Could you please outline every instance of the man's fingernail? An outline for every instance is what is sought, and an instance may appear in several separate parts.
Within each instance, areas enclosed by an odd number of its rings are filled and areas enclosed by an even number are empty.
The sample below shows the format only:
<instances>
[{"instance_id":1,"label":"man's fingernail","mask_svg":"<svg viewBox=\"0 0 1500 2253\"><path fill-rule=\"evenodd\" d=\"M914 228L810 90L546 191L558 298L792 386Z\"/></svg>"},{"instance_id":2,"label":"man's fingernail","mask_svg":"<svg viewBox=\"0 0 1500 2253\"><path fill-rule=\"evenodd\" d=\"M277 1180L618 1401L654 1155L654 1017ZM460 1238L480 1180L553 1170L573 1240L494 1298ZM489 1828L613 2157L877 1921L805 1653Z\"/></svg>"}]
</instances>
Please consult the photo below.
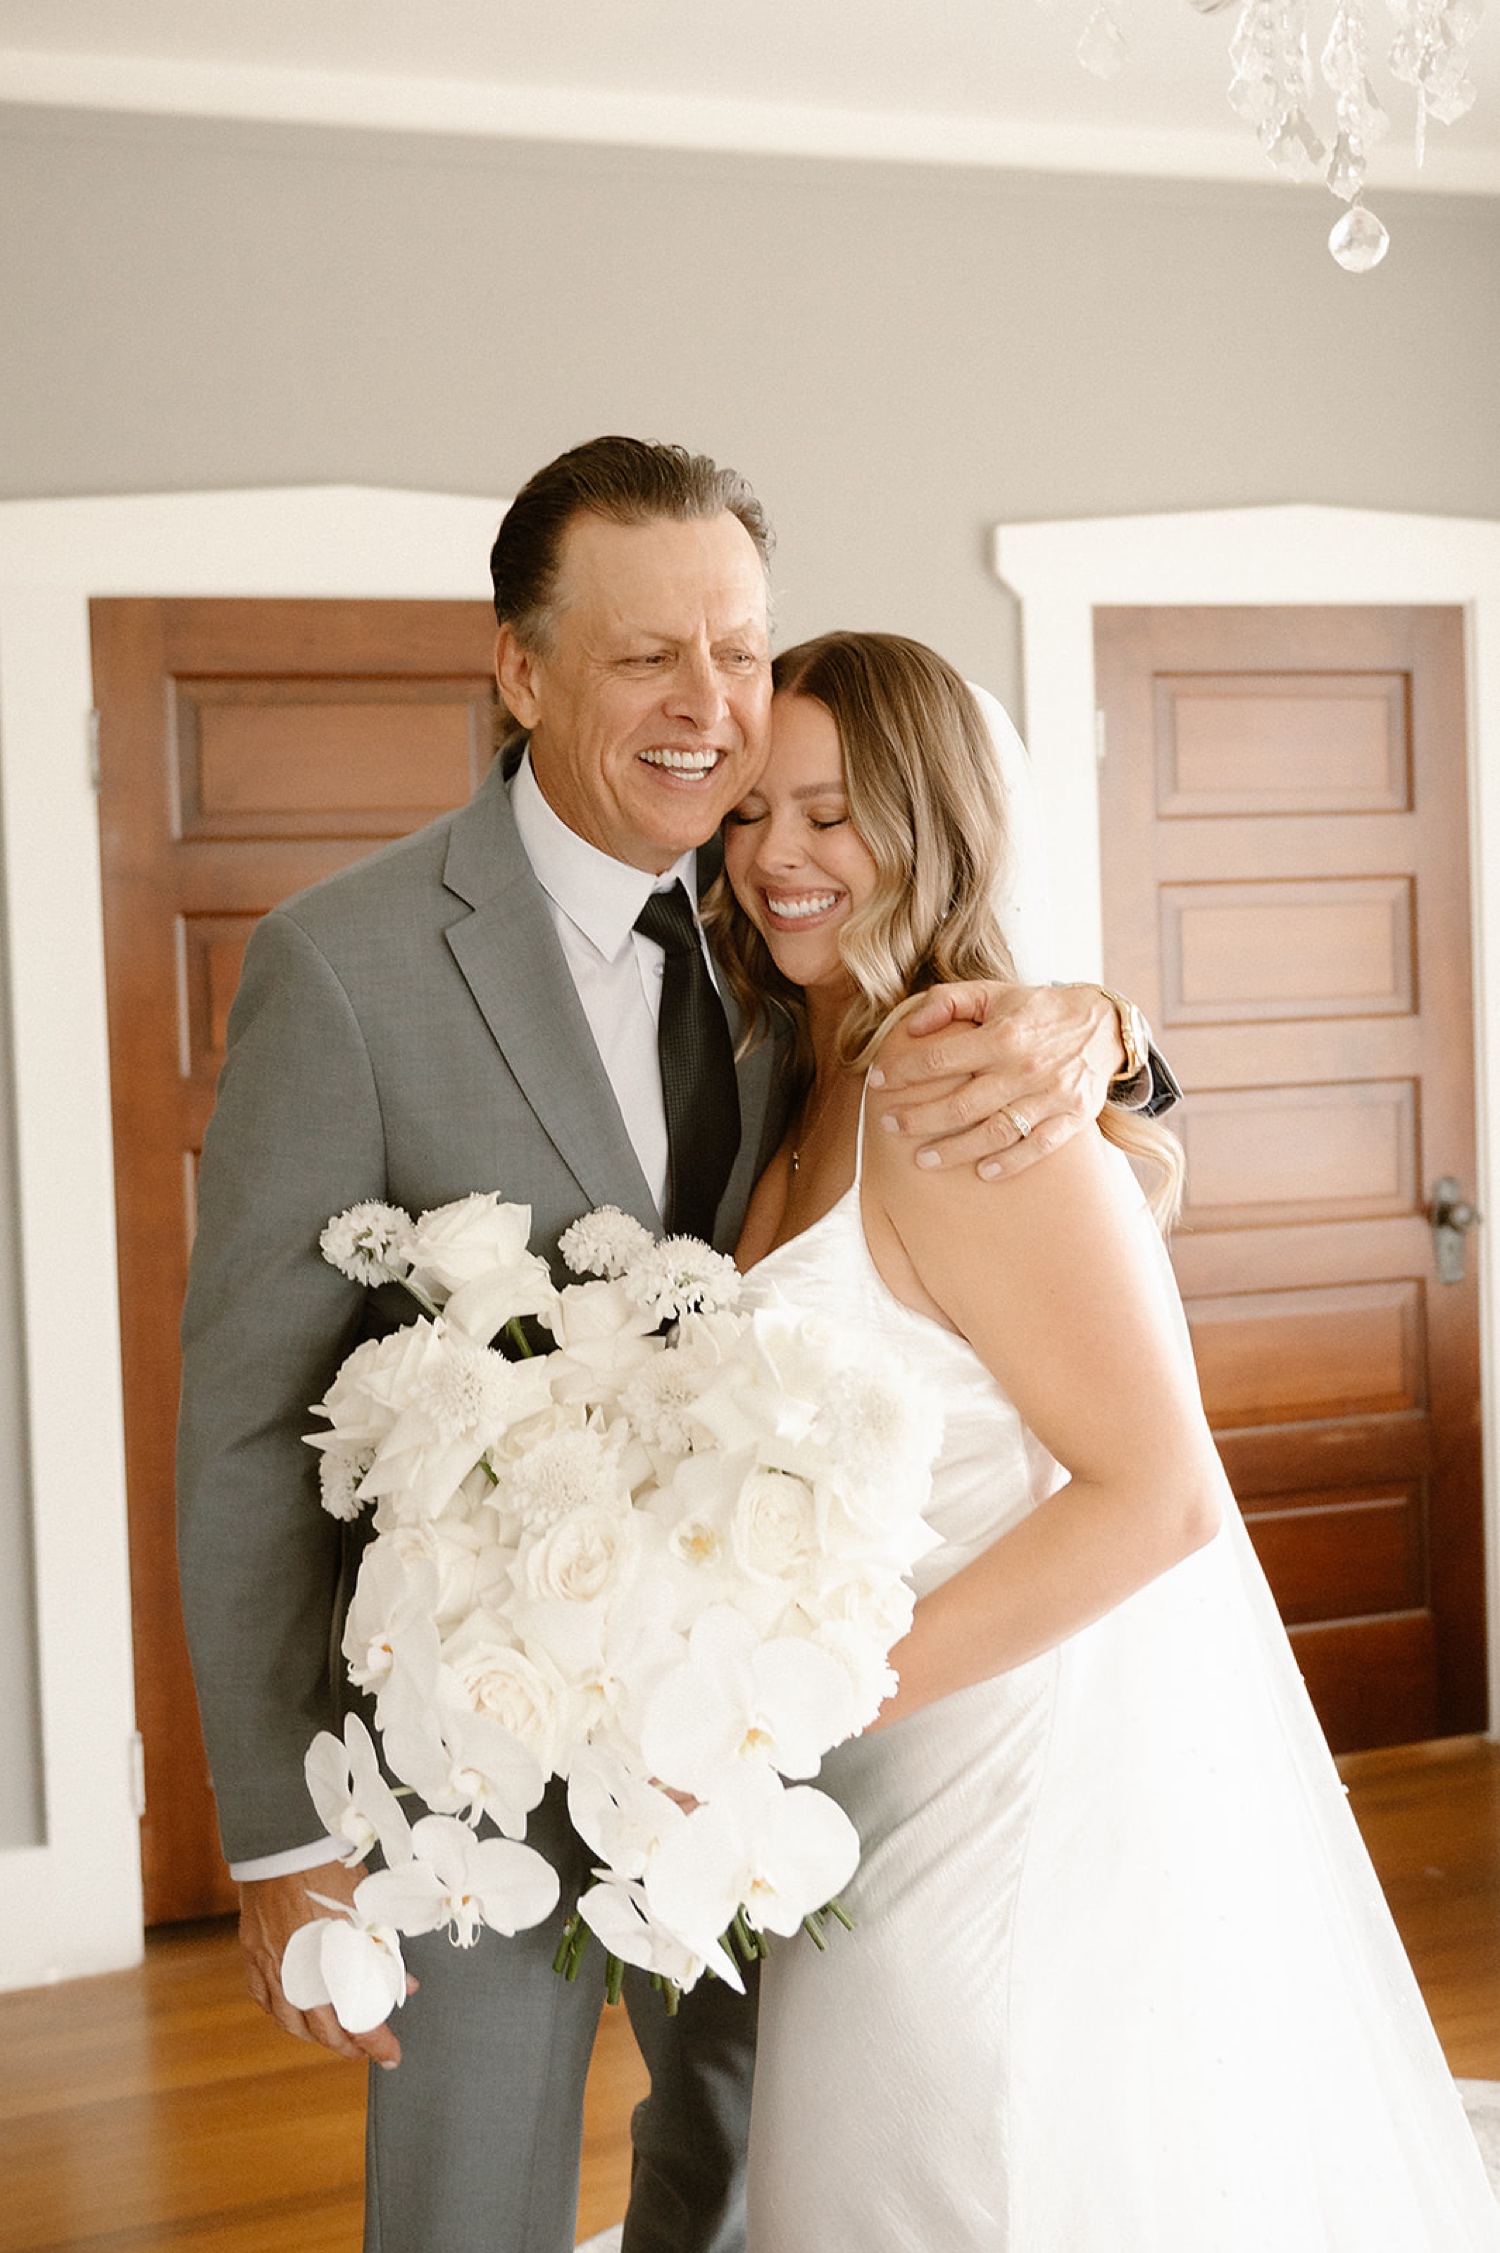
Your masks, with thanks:
<instances>
[{"instance_id":1,"label":"man's fingernail","mask_svg":"<svg viewBox=\"0 0 1500 2253\"><path fill-rule=\"evenodd\" d=\"M899 1132L898 1122L894 1114L881 1114L879 1121L879 1125L881 1129L893 1134Z\"/></svg>"},{"instance_id":2,"label":"man's fingernail","mask_svg":"<svg viewBox=\"0 0 1500 2253\"><path fill-rule=\"evenodd\" d=\"M1000 1177L1002 1170L1000 1163L994 1159L981 1162L977 1169L979 1175L982 1179L991 1180Z\"/></svg>"},{"instance_id":3,"label":"man's fingernail","mask_svg":"<svg viewBox=\"0 0 1500 2253\"><path fill-rule=\"evenodd\" d=\"M378 2061L382 2070L389 2071L397 2069L398 2060L386 2058Z\"/></svg>"},{"instance_id":4,"label":"man's fingernail","mask_svg":"<svg viewBox=\"0 0 1500 2253\"><path fill-rule=\"evenodd\" d=\"M885 1076L881 1068L877 1066L871 1068L867 1076L868 1085L877 1089L885 1086Z\"/></svg>"},{"instance_id":5,"label":"man's fingernail","mask_svg":"<svg viewBox=\"0 0 1500 2253\"><path fill-rule=\"evenodd\" d=\"M920 1167L926 1170L934 1170L938 1168L940 1160L937 1152L929 1149L925 1149L917 1153L915 1162Z\"/></svg>"}]
</instances>

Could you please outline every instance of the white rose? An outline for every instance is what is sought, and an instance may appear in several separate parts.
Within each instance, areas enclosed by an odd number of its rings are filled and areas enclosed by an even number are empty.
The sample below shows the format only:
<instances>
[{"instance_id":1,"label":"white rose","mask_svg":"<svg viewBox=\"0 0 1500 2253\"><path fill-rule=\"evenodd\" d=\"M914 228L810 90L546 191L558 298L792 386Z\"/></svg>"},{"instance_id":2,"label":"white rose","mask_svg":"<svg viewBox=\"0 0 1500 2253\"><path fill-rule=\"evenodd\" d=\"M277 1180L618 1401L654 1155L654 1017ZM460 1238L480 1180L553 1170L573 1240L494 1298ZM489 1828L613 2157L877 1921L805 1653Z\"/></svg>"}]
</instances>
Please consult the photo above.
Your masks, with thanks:
<instances>
[{"instance_id":1,"label":"white rose","mask_svg":"<svg viewBox=\"0 0 1500 2253\"><path fill-rule=\"evenodd\" d=\"M549 1318L556 1299L547 1264L526 1249L530 1223L530 1207L504 1204L496 1193L474 1195L426 1213L417 1224L410 1246L413 1279L438 1297L447 1294L445 1312L449 1324L484 1346L513 1319L531 1314Z\"/></svg>"},{"instance_id":2,"label":"white rose","mask_svg":"<svg viewBox=\"0 0 1500 2253\"><path fill-rule=\"evenodd\" d=\"M505 1204L496 1193L472 1195L426 1212L417 1223L408 1250L414 1270L450 1292L495 1269L513 1267L527 1250L531 1219L530 1206Z\"/></svg>"},{"instance_id":3,"label":"white rose","mask_svg":"<svg viewBox=\"0 0 1500 2253\"><path fill-rule=\"evenodd\" d=\"M730 1542L737 1565L751 1578L758 1581L780 1580L797 1571L817 1548L817 1524L812 1490L802 1478L764 1468L751 1473L741 1488L730 1520Z\"/></svg>"},{"instance_id":4,"label":"white rose","mask_svg":"<svg viewBox=\"0 0 1500 2253\"><path fill-rule=\"evenodd\" d=\"M618 1572L626 1551L632 1521L615 1510L586 1505L549 1529L529 1545L523 1558L526 1590L537 1601L589 1602L602 1595Z\"/></svg>"},{"instance_id":5,"label":"white rose","mask_svg":"<svg viewBox=\"0 0 1500 2253\"><path fill-rule=\"evenodd\" d=\"M500 1723L531 1750L545 1773L551 1773L564 1727L565 1688L555 1671L505 1643L505 1627L481 1613L473 1614L444 1646L443 1657L456 1676L472 1709Z\"/></svg>"}]
</instances>

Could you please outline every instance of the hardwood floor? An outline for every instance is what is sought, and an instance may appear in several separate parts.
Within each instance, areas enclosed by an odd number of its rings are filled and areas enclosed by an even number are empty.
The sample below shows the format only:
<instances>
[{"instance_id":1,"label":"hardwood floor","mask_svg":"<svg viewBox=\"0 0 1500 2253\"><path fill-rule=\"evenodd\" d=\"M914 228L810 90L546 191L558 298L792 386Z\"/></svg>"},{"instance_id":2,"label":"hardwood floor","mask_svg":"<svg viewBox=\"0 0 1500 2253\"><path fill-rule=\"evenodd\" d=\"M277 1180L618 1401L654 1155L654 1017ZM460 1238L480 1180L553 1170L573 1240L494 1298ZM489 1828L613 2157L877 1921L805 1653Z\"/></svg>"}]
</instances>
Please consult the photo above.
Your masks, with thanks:
<instances>
[{"instance_id":1,"label":"hardwood floor","mask_svg":"<svg viewBox=\"0 0 1500 2253\"><path fill-rule=\"evenodd\" d=\"M174 1927L152 1934L141 1970L0 1997L0 2253L358 2253L360 2208L362 2072L285 2038L250 2005L241 1988L232 1926ZM1353 1756L1340 1765L1453 2068L1458 2075L1500 2080L1500 1747L1469 1738L1441 1746ZM606 2012L589 2084L579 2234L586 2237L622 2214L628 2178L628 2114L645 2081L623 2011Z\"/></svg>"}]
</instances>

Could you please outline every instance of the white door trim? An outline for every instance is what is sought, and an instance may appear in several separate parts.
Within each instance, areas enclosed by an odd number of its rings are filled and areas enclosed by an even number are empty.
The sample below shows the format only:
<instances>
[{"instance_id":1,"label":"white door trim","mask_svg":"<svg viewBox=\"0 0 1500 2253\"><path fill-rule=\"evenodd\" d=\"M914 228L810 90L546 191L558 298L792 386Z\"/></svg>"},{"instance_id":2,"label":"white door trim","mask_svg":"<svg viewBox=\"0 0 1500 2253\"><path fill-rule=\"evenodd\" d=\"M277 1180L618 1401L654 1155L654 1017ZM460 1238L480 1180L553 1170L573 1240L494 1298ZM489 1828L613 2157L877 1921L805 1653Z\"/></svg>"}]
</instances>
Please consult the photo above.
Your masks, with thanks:
<instances>
[{"instance_id":1,"label":"white door trim","mask_svg":"<svg viewBox=\"0 0 1500 2253\"><path fill-rule=\"evenodd\" d=\"M133 1702L98 822L87 751L92 684L87 605L93 595L483 598L488 548L504 504L496 499L334 487L0 503L0 815L12 1001L22 1308L35 1558L46 1845L0 1854L0 1989L122 1967L140 1959L142 1939L138 1836L132 1768Z\"/></svg>"},{"instance_id":2,"label":"white door trim","mask_svg":"<svg viewBox=\"0 0 1500 2253\"><path fill-rule=\"evenodd\" d=\"M1494 1491L1500 1350L1500 1265L1491 1240L1500 1221L1500 1110L1494 1080L1500 1065L1500 523L1309 506L1291 506L997 527L994 548L995 571L1022 601L1027 737L1043 801L1061 976L1097 977L1102 963L1097 741L1093 673L1093 609L1100 605L1389 603L1461 605L1466 613L1469 803L1480 1206L1492 1219L1479 1236L1491 1734L1500 1726L1500 1516Z\"/></svg>"}]
</instances>

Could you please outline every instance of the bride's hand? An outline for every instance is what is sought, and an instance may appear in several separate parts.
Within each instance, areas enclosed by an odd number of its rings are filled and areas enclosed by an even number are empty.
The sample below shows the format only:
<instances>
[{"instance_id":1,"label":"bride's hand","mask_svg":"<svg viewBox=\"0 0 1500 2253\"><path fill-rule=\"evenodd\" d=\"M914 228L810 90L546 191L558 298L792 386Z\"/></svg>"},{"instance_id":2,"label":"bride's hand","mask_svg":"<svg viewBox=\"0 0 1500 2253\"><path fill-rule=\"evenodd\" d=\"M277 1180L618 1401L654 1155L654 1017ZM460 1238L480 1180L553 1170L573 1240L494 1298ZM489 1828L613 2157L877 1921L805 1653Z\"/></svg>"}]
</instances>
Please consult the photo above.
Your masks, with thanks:
<instances>
[{"instance_id":1,"label":"bride's hand","mask_svg":"<svg viewBox=\"0 0 1500 2253\"><path fill-rule=\"evenodd\" d=\"M1118 1017L1111 1001L1095 986L1023 988L990 980L937 987L887 1033L869 1082L880 1127L916 1142L915 1161L920 1167L950 1169L973 1164L985 1180L1012 1175L1065 1142L1104 1108L1110 1080L1125 1064Z\"/></svg>"}]
</instances>

